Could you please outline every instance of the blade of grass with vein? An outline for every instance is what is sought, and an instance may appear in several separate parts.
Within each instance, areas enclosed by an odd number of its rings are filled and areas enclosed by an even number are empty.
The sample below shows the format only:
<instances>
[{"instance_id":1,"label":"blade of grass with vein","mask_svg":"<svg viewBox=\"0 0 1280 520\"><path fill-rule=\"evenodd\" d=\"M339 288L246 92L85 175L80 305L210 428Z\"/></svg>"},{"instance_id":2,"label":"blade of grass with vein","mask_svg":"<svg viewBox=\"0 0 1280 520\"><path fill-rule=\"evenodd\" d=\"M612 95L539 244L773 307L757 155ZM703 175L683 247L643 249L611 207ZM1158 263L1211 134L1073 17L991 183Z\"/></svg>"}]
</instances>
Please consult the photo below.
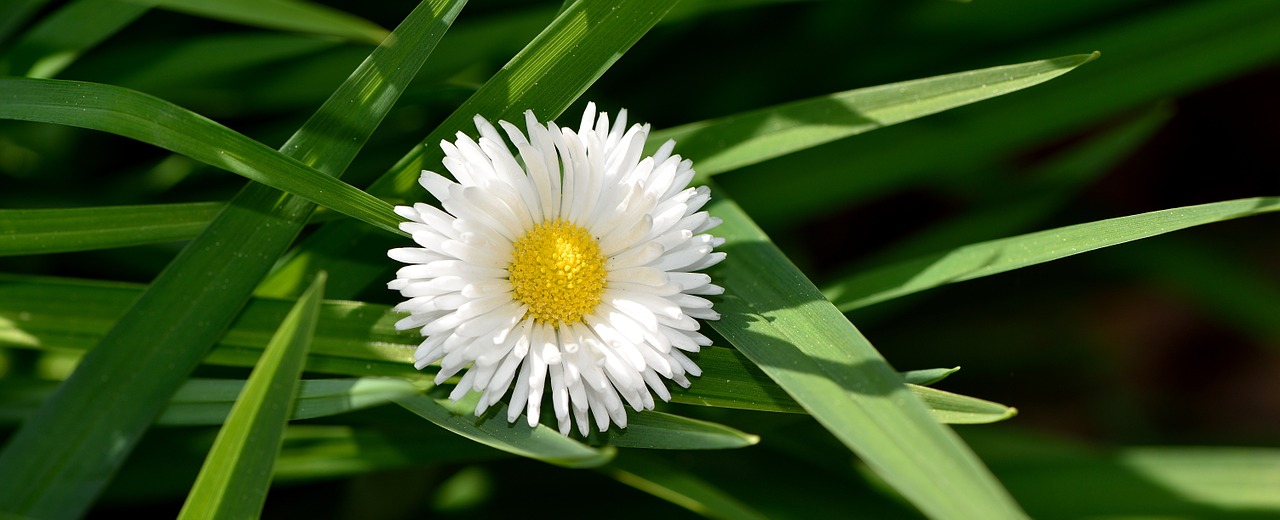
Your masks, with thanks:
<instances>
[{"instance_id":1,"label":"blade of grass with vein","mask_svg":"<svg viewBox=\"0 0 1280 520\"><path fill-rule=\"evenodd\" d=\"M630 448L691 450L698 449L729 449L746 447L757 444L761 438L720 424L650 410L629 415L627 428L603 432L591 431L587 438L588 443L594 445L607 445Z\"/></svg>"},{"instance_id":2,"label":"blade of grass with vein","mask_svg":"<svg viewBox=\"0 0 1280 520\"><path fill-rule=\"evenodd\" d=\"M152 243L190 239L208 224L225 205L219 202L193 203L62 209L0 210L0 256L39 254L122 247Z\"/></svg>"},{"instance_id":3,"label":"blade of grass with vein","mask_svg":"<svg viewBox=\"0 0 1280 520\"><path fill-rule=\"evenodd\" d=\"M86 351L100 339L142 290L130 284L73 280L0 276L0 346L63 351ZM321 321L308 356L307 371L353 376L393 376L417 380L429 379L431 371L421 372L412 368L412 352L419 339L393 328L398 317L388 306L344 301L327 301L322 304ZM696 357L700 368L716 377L697 380L689 389L672 389L672 402L706 406L789 413L806 413L785 391L735 349L706 346ZM251 300L204 360L209 365L254 366L269 337L290 307L287 301L260 298ZM946 421L959 411L971 417L981 412L985 423L1007 418L1009 408L976 398L947 393L943 399L930 399L937 394L916 384L929 384L954 368L907 372L900 374L911 390L926 400L936 418Z\"/></svg>"},{"instance_id":4,"label":"blade of grass with vein","mask_svg":"<svg viewBox=\"0 0 1280 520\"><path fill-rule=\"evenodd\" d=\"M823 293L843 312L943 285L1000 273L1102 248L1200 225L1280 210L1280 197L1259 197L1176 208L1070 226L969 245L944 252L890 265L844 278L825 288Z\"/></svg>"},{"instance_id":5,"label":"blade of grass with vein","mask_svg":"<svg viewBox=\"0 0 1280 520\"><path fill-rule=\"evenodd\" d=\"M245 303L255 285L297 235L314 206L298 197L286 196L263 185L251 182L187 248L162 272L47 402L20 428L0 455L0 480L20 484L0 487L0 510L20 515L65 517L82 515L172 394ZM461 8L463 1L421 3L383 46L375 50L308 123L283 146L284 156L245 138L243 145L267 150L256 158L310 171L290 156L298 155L321 170L336 175L345 169ZM156 137L157 128L135 119L137 133ZM196 152L220 154L215 140L196 147ZM104 381L112 385L116 392L100 392ZM308 175L313 179L336 180L326 175ZM253 156L240 156L238 161L255 160Z\"/></svg>"},{"instance_id":6,"label":"blade of grass with vein","mask_svg":"<svg viewBox=\"0 0 1280 520\"><path fill-rule=\"evenodd\" d=\"M40 78L52 78L73 62L84 52L92 48L118 32L144 14L150 7L118 0L75 0L46 17L25 33L0 59L4 71L10 75Z\"/></svg>"},{"instance_id":7,"label":"blade of grass with vein","mask_svg":"<svg viewBox=\"0 0 1280 520\"><path fill-rule=\"evenodd\" d=\"M388 204L310 166L317 163L311 158L282 154L204 117L143 93L112 86L68 81L11 78L0 78L0 91L6 92L4 102L0 104L0 118L60 124L104 131L131 138L170 150L283 191L297 195L397 234L398 219ZM328 121L326 130L337 127Z\"/></svg>"},{"instance_id":8,"label":"blade of grass with vein","mask_svg":"<svg viewBox=\"0 0 1280 520\"><path fill-rule=\"evenodd\" d=\"M403 200L416 190L419 194L408 198L418 199L427 195L416 188L421 169L437 169L443 156L438 143L460 131L473 130L472 119L477 113L492 120L522 121L524 110L532 110L543 120L557 116L575 100L675 4L677 0L627 0L609 3L580 0L569 6L545 29L429 135L368 189L371 194L395 200ZM384 237L371 236L363 227L336 222L326 225L306 240L268 280L257 294L265 296L290 296L297 293L310 272L324 269L334 276L329 292L336 298L350 298L379 279L388 268L384 252L395 245Z\"/></svg>"},{"instance_id":9,"label":"blade of grass with vein","mask_svg":"<svg viewBox=\"0 0 1280 520\"><path fill-rule=\"evenodd\" d=\"M63 351L86 351L102 337L141 291L136 285L90 281L0 276L0 346ZM322 304L321 321L308 356L307 371L353 376L392 376L425 381L432 374L415 370L410 360L418 339L393 328L398 317L388 306L344 301L327 301ZM695 359L704 372L716 376L698 380L689 389L672 388L672 402L705 406L789 413L806 413L788 394L737 350L721 347L705 347ZM258 298L251 300L204 360L209 365L254 366L274 329L289 309L288 301ZM954 412L976 413L986 409L985 423L1007 418L1007 407L991 408L988 401L947 393L945 400L926 399L937 419L947 419ZM934 394L916 384L925 384L954 369L904 372L901 376L910 389L923 397Z\"/></svg>"},{"instance_id":10,"label":"blade of grass with vein","mask_svg":"<svg viewBox=\"0 0 1280 520\"><path fill-rule=\"evenodd\" d=\"M936 422L921 401L910 394L900 377L860 333L769 240L734 202L721 195L710 202L710 212L725 221L715 232L727 240L722 249L730 259L717 265L710 274L726 291L715 306L723 318L709 324L781 386L819 422L916 507L933 518L1020 518L1025 516L982 463L953 432Z\"/></svg>"},{"instance_id":11,"label":"blade of grass with vein","mask_svg":"<svg viewBox=\"0 0 1280 520\"><path fill-rule=\"evenodd\" d=\"M841 92L733 115L719 119L688 124L654 133L647 144L650 152L669 139L675 139L682 156L693 158L699 175L706 176L724 172L869 131L1010 93L1042 83L1062 75L1098 57L1098 52L996 67Z\"/></svg>"},{"instance_id":12,"label":"blade of grass with vein","mask_svg":"<svg viewBox=\"0 0 1280 520\"><path fill-rule=\"evenodd\" d=\"M203 17L265 28L311 33L342 38L374 44L380 43L389 33L377 24L348 13L314 3L295 0L122 0L128 2L156 7Z\"/></svg>"},{"instance_id":13,"label":"blade of grass with vein","mask_svg":"<svg viewBox=\"0 0 1280 520\"><path fill-rule=\"evenodd\" d=\"M321 272L282 322L250 375L219 433L181 510L178 518L253 518L260 515L270 483L273 465L281 446L282 435L293 405L305 356L315 329L326 276Z\"/></svg>"},{"instance_id":14,"label":"blade of grass with vein","mask_svg":"<svg viewBox=\"0 0 1280 520\"><path fill-rule=\"evenodd\" d=\"M574 468L595 467L605 464L615 456L616 450L610 447L596 449L564 436L543 424L531 429L525 424L508 424L505 419L507 406L501 402L489 409L483 417L475 417L473 413L478 395L474 393L458 402L433 398L423 393L399 398L395 401L407 410L447 430L476 442L513 454L557 465Z\"/></svg>"}]
</instances>

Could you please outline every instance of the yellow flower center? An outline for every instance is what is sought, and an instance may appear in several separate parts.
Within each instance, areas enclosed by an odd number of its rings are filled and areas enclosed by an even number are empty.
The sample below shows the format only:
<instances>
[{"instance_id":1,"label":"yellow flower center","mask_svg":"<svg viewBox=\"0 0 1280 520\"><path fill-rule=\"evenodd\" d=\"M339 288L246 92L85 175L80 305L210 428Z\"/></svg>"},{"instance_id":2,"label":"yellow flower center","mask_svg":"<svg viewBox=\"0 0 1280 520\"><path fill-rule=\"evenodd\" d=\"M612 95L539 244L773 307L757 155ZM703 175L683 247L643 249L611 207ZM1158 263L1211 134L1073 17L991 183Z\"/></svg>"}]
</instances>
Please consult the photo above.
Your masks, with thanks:
<instances>
[{"instance_id":1,"label":"yellow flower center","mask_svg":"<svg viewBox=\"0 0 1280 520\"><path fill-rule=\"evenodd\" d=\"M529 314L538 321L555 325L580 321L585 314L592 312L599 303L606 283L605 260L596 239L585 229L562 219L555 219L539 224L515 242L513 260L508 270L515 298L529 307Z\"/></svg>"}]
</instances>

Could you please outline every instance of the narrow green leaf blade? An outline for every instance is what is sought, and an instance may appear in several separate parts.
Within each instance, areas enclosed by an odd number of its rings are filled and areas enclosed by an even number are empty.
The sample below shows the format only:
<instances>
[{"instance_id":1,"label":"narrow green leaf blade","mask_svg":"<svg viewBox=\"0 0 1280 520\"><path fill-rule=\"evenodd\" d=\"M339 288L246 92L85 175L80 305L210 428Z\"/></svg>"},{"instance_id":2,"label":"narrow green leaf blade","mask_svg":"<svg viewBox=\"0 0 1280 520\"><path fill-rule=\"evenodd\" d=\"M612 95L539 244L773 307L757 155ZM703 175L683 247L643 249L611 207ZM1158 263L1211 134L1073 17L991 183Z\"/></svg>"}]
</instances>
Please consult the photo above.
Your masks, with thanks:
<instances>
[{"instance_id":1,"label":"narrow green leaf blade","mask_svg":"<svg viewBox=\"0 0 1280 520\"><path fill-rule=\"evenodd\" d=\"M681 155L696 158L699 176L713 175L879 128L922 117L1034 86L1062 75L1098 57L1098 52L970 71L841 92L733 115L715 120L699 122L655 132L648 143L651 151L669 139L676 140Z\"/></svg>"},{"instance_id":2,"label":"narrow green leaf blade","mask_svg":"<svg viewBox=\"0 0 1280 520\"><path fill-rule=\"evenodd\" d=\"M835 282L824 290L827 297L843 312L943 285L996 274L1111 246L1200 225L1280 210L1280 197L1259 197L1176 208L1070 226L974 244L860 273Z\"/></svg>"},{"instance_id":3,"label":"narrow green leaf blade","mask_svg":"<svg viewBox=\"0 0 1280 520\"><path fill-rule=\"evenodd\" d=\"M40 254L124 247L152 243L190 239L208 224L226 204L210 202L155 205L60 209L9 210L0 209L0 256Z\"/></svg>"},{"instance_id":4,"label":"narrow green leaf blade","mask_svg":"<svg viewBox=\"0 0 1280 520\"><path fill-rule=\"evenodd\" d=\"M712 277L727 290L716 306L723 318L710 324L783 388L820 423L860 457L890 485L928 516L939 518L1020 518L1025 516L977 457L949 430L935 421L921 401L911 395L900 377L861 334L813 286L734 203L722 194L710 203L710 212L725 221L715 232L726 239L727 260L713 268Z\"/></svg>"},{"instance_id":5,"label":"narrow green leaf blade","mask_svg":"<svg viewBox=\"0 0 1280 520\"><path fill-rule=\"evenodd\" d=\"M736 520L761 520L768 517L753 509L701 477L659 458L638 456L625 453L601 470L620 482L670 502L705 517Z\"/></svg>"},{"instance_id":6,"label":"narrow green leaf blade","mask_svg":"<svg viewBox=\"0 0 1280 520\"><path fill-rule=\"evenodd\" d=\"M73 62L83 53L115 34L147 12L149 7L120 0L74 0L43 19L23 35L0 59L0 72L8 75L50 78L55 76Z\"/></svg>"},{"instance_id":7,"label":"narrow green leaf blade","mask_svg":"<svg viewBox=\"0 0 1280 520\"><path fill-rule=\"evenodd\" d=\"M695 449L729 449L746 447L757 444L760 440L758 436L745 433L730 427L715 423L649 410L629 415L627 428L602 432L592 431L587 439L590 444L633 448L690 450Z\"/></svg>"},{"instance_id":8,"label":"narrow green leaf blade","mask_svg":"<svg viewBox=\"0 0 1280 520\"><path fill-rule=\"evenodd\" d=\"M15 78L0 78L0 91L5 92L4 102L0 104L0 118L60 124L109 132L164 148L312 201L366 222L382 229L398 233L398 221L389 204L308 166L291 156L282 154L206 118L149 95L113 86L79 82Z\"/></svg>"},{"instance_id":9,"label":"narrow green leaf blade","mask_svg":"<svg viewBox=\"0 0 1280 520\"><path fill-rule=\"evenodd\" d=\"M476 417L473 412L478 394L474 394L455 403L447 399L438 399L422 394L399 398L395 401L407 410L445 429L479 443L513 454L567 467L595 467L605 464L614 457L615 450L608 447L596 449L561 435L553 429L541 424L532 429L525 424L508 424L505 419L507 406L501 402L489 409L483 417Z\"/></svg>"},{"instance_id":10,"label":"narrow green leaf blade","mask_svg":"<svg viewBox=\"0 0 1280 520\"><path fill-rule=\"evenodd\" d=\"M375 44L381 42L389 33L378 25L364 19L326 6L298 0L125 0L133 3L153 6L203 17L265 28L302 32L338 37Z\"/></svg>"},{"instance_id":11,"label":"narrow green leaf blade","mask_svg":"<svg viewBox=\"0 0 1280 520\"><path fill-rule=\"evenodd\" d=\"M907 384L908 388L929 408L933 416L940 422L947 424L986 424L1002 421L1013 417L1018 414L1016 409L1002 404L913 384Z\"/></svg>"},{"instance_id":12,"label":"narrow green leaf blade","mask_svg":"<svg viewBox=\"0 0 1280 520\"><path fill-rule=\"evenodd\" d=\"M292 309L268 344L260 361L255 367L221 430L180 513L179 518L252 518L260 515L270 483L273 465L280 448L284 427L289 417L306 353L314 333L326 276L321 273Z\"/></svg>"}]
</instances>

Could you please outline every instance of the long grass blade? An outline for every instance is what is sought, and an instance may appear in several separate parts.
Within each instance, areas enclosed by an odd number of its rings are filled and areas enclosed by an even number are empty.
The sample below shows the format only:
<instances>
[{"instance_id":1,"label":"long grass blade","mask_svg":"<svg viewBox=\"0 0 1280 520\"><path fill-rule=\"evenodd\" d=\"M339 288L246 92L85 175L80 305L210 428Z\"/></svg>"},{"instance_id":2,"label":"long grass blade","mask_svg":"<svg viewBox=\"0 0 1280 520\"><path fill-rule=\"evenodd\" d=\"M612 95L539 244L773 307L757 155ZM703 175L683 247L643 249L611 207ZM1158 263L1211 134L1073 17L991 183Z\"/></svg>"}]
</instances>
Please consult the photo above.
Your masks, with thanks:
<instances>
[{"instance_id":1,"label":"long grass blade","mask_svg":"<svg viewBox=\"0 0 1280 520\"><path fill-rule=\"evenodd\" d=\"M11 210L0 209L0 256L41 254L111 248L189 239L197 235L217 214L226 204L210 202L155 205L60 209Z\"/></svg>"},{"instance_id":2,"label":"long grass blade","mask_svg":"<svg viewBox=\"0 0 1280 520\"><path fill-rule=\"evenodd\" d=\"M252 372L219 433L178 518L251 518L260 516L270 482L273 465L280 448L284 428L293 405L304 359L314 333L326 276L321 273L288 314L267 346L261 359Z\"/></svg>"},{"instance_id":3,"label":"long grass blade","mask_svg":"<svg viewBox=\"0 0 1280 520\"><path fill-rule=\"evenodd\" d=\"M129 2L150 5L164 9L241 24L273 29L303 32L336 37L374 44L380 43L389 33L378 25L359 17L326 6L304 1L292 0L124 0Z\"/></svg>"}]
</instances>

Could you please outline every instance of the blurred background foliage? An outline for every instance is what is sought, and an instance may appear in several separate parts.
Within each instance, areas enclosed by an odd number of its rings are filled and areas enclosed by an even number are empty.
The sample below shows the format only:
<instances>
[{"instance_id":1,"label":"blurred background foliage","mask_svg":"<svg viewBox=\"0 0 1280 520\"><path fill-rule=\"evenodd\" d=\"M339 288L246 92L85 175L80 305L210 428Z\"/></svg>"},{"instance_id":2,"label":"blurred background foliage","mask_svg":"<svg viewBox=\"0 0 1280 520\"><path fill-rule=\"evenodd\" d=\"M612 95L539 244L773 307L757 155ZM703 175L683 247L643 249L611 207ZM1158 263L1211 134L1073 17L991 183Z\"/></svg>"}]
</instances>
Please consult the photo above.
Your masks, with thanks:
<instances>
[{"instance_id":1,"label":"blurred background foliage","mask_svg":"<svg viewBox=\"0 0 1280 520\"><path fill-rule=\"evenodd\" d=\"M686 0L617 62L568 113L590 100L661 128L848 89L1097 50L1102 58L1051 82L999 98L742 168L716 179L820 287L874 267L987 239L1166 208L1280 193L1277 147L1280 138L1280 3L1269 0L889 1ZM1018 407L1019 416L999 424L955 427L1027 511L1036 518L1144 515L1257 518L1280 514L1280 252L1274 215L1206 226L853 310L848 315L898 370L961 365L945 388ZM716 515L785 518L909 517L914 514L819 426L805 416L677 406L679 411L761 435L761 445L739 450L696 452L620 452L616 463L600 470L570 470L506 456L427 425L353 434L349 426L404 412L383 407L290 427L264 517L380 518L568 514L630 518L691 515L651 483L671 467L679 467L733 497ZM317 1L369 21L368 30L340 38L226 22L176 10L139 9L125 28L93 45L66 66L9 59L5 74L50 73L53 77L120 85L165 98L276 149L345 78L415 2ZM228 200L243 183L239 178L127 138L62 126L0 120L0 208L51 208ZM559 1L472 0L343 179L362 187L386 170L542 29L561 7ZM213 429L185 427L152 430L90 516L122 513L170 517L178 509L213 438ZM148 282L176 255L181 243L98 251L0 258L1 272ZM67 2L15 0L0 10L0 47L6 50ZM10 349L3 358L4 373L64 374L69 366L55 355ZM381 454L381 468L329 457L325 467L309 465L308 453L356 450ZM391 291L370 290L360 300L393 304ZM411 454L388 438L414 439L424 450ZM238 369L202 367L196 375L246 374Z\"/></svg>"}]
</instances>

